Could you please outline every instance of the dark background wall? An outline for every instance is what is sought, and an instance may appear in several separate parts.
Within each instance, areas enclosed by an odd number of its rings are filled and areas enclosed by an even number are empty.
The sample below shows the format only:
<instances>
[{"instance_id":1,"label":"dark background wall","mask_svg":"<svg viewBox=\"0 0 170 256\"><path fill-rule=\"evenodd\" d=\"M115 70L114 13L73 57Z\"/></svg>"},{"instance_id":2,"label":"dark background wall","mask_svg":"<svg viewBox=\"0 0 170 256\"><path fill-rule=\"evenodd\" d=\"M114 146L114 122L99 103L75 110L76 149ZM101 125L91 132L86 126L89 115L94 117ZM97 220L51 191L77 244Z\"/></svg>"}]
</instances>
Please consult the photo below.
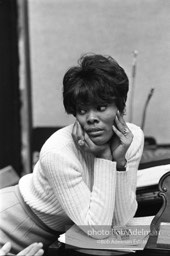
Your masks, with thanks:
<instances>
[{"instance_id":1,"label":"dark background wall","mask_svg":"<svg viewBox=\"0 0 170 256\"><path fill-rule=\"evenodd\" d=\"M0 3L0 169L8 165L12 165L15 170L20 174L21 168L21 155L20 151L21 147L20 134L20 106L19 83L19 77L18 73L19 68L18 45L18 40L17 21L18 17L17 8L17 0L1 0Z\"/></svg>"}]
</instances>

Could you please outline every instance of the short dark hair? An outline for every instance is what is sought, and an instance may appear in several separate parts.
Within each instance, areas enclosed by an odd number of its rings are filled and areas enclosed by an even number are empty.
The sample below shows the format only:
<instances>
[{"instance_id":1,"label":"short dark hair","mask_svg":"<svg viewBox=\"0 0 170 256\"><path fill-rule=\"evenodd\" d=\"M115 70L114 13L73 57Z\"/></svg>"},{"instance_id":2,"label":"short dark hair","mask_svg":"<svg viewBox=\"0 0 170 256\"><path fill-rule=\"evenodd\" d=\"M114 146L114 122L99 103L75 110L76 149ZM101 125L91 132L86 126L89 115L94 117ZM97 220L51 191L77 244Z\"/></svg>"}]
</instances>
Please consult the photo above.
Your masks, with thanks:
<instances>
[{"instance_id":1,"label":"short dark hair","mask_svg":"<svg viewBox=\"0 0 170 256\"><path fill-rule=\"evenodd\" d=\"M95 54L88 54L81 57L78 61L78 65L70 68L64 76L63 81L63 102L66 112L70 114L76 115L76 107L79 105L94 105L98 105L115 103L120 112L123 113L125 108L129 86L129 81L127 76L123 68L110 56L106 56Z\"/></svg>"}]
</instances>

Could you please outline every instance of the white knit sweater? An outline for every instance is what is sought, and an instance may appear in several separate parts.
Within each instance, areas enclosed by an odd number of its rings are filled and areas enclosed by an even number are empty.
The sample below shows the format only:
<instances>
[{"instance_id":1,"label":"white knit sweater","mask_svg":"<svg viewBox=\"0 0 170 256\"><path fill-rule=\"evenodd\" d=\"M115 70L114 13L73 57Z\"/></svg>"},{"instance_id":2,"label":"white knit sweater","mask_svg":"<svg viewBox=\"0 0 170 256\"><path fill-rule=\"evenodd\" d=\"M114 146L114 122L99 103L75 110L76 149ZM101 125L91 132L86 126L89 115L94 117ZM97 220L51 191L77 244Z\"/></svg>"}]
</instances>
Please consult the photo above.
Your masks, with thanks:
<instances>
[{"instance_id":1,"label":"white knit sweater","mask_svg":"<svg viewBox=\"0 0 170 256\"><path fill-rule=\"evenodd\" d=\"M144 138L143 133L140 128L133 124L127 124L134 136L133 140L126 154L127 164L127 170L119 173L116 169L116 162L111 161L99 158L94 158L92 154L83 152L83 153L76 147L71 135L73 125L70 125L56 132L46 141L41 150L39 160L35 166L33 173L23 176L20 180L19 185L20 191L25 201L41 219L43 222L56 231L65 231L65 226L74 223L78 225L124 225L133 218L137 208L136 195L136 189L137 171L143 150L143 146Z\"/></svg>"}]
</instances>

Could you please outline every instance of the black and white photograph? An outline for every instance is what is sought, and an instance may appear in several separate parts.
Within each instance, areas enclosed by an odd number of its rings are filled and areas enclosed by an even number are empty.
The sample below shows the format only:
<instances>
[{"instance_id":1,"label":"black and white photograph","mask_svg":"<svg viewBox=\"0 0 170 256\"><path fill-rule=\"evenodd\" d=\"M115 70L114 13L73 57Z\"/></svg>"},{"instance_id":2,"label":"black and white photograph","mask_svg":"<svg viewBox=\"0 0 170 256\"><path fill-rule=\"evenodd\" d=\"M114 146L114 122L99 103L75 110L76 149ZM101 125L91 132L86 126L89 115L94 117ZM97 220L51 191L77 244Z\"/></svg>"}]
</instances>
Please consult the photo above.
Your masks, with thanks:
<instances>
[{"instance_id":1,"label":"black and white photograph","mask_svg":"<svg viewBox=\"0 0 170 256\"><path fill-rule=\"evenodd\" d=\"M0 0L0 178L0 256L117 256L121 255L138 256L159 256L170 255L170 0Z\"/></svg>"}]
</instances>

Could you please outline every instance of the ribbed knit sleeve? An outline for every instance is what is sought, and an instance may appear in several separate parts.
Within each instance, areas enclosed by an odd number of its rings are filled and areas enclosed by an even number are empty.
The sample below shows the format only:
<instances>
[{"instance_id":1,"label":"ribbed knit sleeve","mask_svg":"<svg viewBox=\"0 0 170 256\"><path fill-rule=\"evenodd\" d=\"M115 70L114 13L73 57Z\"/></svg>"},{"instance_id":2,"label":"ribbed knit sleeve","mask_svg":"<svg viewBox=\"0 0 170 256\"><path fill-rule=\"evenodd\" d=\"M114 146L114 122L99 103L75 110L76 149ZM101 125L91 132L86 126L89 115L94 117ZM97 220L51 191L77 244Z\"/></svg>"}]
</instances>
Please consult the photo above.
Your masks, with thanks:
<instances>
[{"instance_id":1,"label":"ribbed knit sleeve","mask_svg":"<svg viewBox=\"0 0 170 256\"><path fill-rule=\"evenodd\" d=\"M54 194L65 212L74 223L78 225L107 225L111 226L112 222L113 215L115 203L116 172L116 167L115 163L107 160L95 158L94 161L93 180L94 178L92 189L90 189L84 181L82 176L83 170L82 164L74 154L71 149L65 148L57 152L53 152L47 153L42 157L40 161L41 167L45 172L51 186Z\"/></svg>"},{"instance_id":2,"label":"ribbed knit sleeve","mask_svg":"<svg viewBox=\"0 0 170 256\"><path fill-rule=\"evenodd\" d=\"M126 225L133 217L134 216L137 209L136 193L137 173L138 168L140 160L142 155L144 143L144 136L142 131L139 127L135 126L131 126L129 123L129 127L132 131L134 136L131 145L126 154L127 166L126 171L122 171L122 172L117 171L116 193L115 208L113 223L113 225Z\"/></svg>"}]
</instances>

